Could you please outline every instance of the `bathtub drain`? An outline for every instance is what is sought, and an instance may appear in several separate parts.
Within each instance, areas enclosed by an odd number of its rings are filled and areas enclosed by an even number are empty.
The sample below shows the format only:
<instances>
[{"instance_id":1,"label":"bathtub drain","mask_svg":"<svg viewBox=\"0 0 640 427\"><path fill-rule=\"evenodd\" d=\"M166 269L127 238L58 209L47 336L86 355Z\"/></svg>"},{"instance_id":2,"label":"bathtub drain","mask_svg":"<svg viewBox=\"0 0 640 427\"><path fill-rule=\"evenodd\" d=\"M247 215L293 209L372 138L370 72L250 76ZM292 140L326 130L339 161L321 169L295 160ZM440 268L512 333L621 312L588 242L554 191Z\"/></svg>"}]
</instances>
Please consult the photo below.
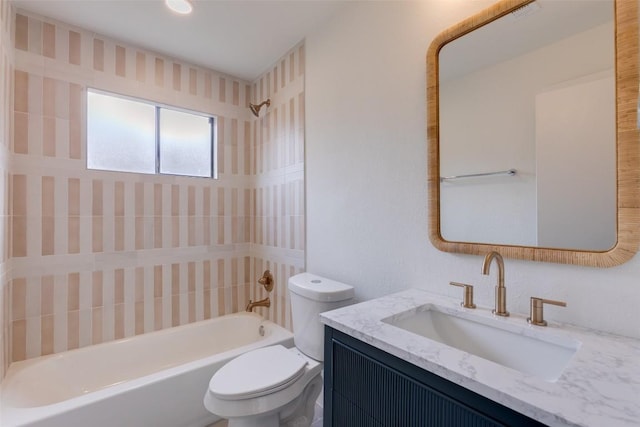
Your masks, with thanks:
<instances>
[{"instance_id":1,"label":"bathtub drain","mask_svg":"<svg viewBox=\"0 0 640 427\"><path fill-rule=\"evenodd\" d=\"M263 325L260 325L259 328L259 334L260 336L264 336L265 334L265 329Z\"/></svg>"}]
</instances>

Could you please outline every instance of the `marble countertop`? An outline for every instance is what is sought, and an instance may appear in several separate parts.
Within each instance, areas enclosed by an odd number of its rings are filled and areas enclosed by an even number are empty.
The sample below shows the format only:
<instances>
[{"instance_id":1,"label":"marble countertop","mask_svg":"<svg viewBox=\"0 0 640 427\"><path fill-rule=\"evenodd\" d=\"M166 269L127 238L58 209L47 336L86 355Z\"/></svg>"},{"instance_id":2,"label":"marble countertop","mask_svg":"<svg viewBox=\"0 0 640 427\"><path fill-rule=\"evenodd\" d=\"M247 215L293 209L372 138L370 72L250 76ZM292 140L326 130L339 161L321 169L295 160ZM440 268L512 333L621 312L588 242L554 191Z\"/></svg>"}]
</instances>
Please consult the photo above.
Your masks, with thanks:
<instances>
[{"instance_id":1,"label":"marble countertop","mask_svg":"<svg viewBox=\"0 0 640 427\"><path fill-rule=\"evenodd\" d=\"M640 340L608 334L583 328L550 322L548 327L529 326L526 322L526 316L515 314L505 318L492 315L490 308L482 307L473 310L461 308L458 300L417 289L416 288L320 314L322 322L331 327L449 380L549 426L616 427L640 427ZM487 360L393 326L380 320L417 311L426 304L435 304L453 312L467 312L477 316L497 319L512 328L516 327L524 334L552 340L570 339L579 341L579 348L557 380L552 382L502 366Z\"/></svg>"}]
</instances>

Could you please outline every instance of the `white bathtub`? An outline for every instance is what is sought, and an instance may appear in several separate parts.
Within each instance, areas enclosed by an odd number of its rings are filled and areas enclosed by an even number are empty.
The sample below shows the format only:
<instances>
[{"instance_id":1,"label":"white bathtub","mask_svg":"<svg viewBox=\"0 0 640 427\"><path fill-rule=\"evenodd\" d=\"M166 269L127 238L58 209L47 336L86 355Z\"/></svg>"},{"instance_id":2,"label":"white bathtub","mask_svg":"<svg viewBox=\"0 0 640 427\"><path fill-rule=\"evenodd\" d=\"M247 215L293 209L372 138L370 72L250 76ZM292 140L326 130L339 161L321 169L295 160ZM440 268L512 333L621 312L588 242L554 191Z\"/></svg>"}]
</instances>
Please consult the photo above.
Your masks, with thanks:
<instances>
[{"instance_id":1,"label":"white bathtub","mask_svg":"<svg viewBox=\"0 0 640 427\"><path fill-rule=\"evenodd\" d=\"M15 363L11 365L0 387L0 427L30 426L47 427L201 427L220 420L204 409L203 397L212 375L230 359L251 349L280 343L287 347L294 346L291 332L253 313L238 313L213 319L133 337Z\"/></svg>"}]
</instances>

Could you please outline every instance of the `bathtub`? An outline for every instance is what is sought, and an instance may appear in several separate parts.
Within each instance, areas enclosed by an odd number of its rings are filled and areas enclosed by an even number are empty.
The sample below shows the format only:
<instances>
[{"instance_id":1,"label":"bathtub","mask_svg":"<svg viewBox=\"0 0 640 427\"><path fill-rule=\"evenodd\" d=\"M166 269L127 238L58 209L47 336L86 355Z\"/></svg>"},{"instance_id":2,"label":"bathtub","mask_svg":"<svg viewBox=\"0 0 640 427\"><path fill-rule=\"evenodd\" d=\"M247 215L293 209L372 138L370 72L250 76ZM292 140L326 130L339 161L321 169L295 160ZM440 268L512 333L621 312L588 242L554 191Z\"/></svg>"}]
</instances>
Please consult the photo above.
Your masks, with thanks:
<instances>
[{"instance_id":1,"label":"bathtub","mask_svg":"<svg viewBox=\"0 0 640 427\"><path fill-rule=\"evenodd\" d=\"M83 348L13 363L0 386L0 425L4 427L30 426L40 427L203 427L220 420L203 407L203 397L211 377L219 368L232 358L251 349L276 344L293 347L292 333L254 313L237 313L213 319Z\"/></svg>"}]
</instances>

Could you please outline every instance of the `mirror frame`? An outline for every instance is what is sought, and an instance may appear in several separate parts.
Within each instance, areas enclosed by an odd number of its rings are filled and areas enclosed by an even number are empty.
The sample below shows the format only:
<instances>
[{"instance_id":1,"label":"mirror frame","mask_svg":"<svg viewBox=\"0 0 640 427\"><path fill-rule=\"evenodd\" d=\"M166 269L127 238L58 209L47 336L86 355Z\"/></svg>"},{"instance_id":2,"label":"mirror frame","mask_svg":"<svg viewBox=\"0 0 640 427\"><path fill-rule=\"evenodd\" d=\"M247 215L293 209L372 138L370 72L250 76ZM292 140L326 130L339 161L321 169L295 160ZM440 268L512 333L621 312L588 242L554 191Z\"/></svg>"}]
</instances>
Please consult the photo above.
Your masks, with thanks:
<instances>
[{"instance_id":1,"label":"mirror frame","mask_svg":"<svg viewBox=\"0 0 640 427\"><path fill-rule=\"evenodd\" d=\"M635 255L640 244L640 142L638 126L639 57L638 1L614 0L615 18L616 146L617 242L611 249L604 251L593 251L495 244L446 241L441 234L440 210L439 95L439 65L438 54L444 45L535 0L503 0L440 33L432 42L427 53L427 119L428 165L429 235L431 243L440 251L469 254L483 255L491 251L497 251L506 257L525 260L571 264L598 267L610 267L624 263Z\"/></svg>"}]
</instances>

